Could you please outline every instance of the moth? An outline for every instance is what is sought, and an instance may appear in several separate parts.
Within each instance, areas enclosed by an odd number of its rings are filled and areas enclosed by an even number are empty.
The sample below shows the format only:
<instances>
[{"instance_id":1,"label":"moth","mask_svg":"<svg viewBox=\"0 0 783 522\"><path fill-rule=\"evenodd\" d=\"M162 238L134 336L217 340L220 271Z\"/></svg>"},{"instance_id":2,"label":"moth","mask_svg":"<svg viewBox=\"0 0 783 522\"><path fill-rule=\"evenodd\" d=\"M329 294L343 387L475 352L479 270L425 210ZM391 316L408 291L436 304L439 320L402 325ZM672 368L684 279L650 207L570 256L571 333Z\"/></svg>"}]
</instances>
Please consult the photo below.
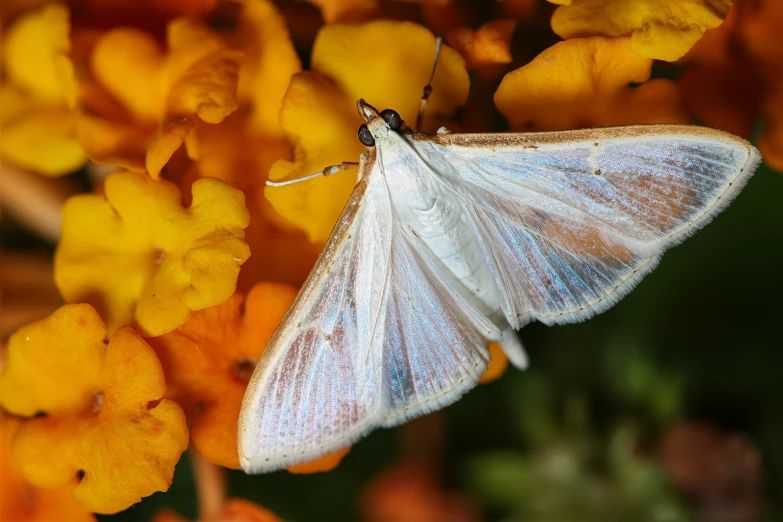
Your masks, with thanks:
<instances>
[{"instance_id":1,"label":"moth","mask_svg":"<svg viewBox=\"0 0 783 522\"><path fill-rule=\"evenodd\" d=\"M451 404L475 385L488 366L488 343L497 342L514 365L524 369L528 360L514 331L535 320L551 325L582 321L613 306L655 267L664 252L704 226L734 199L762 160L753 145L728 133L694 126L650 125L553 132L496 134L420 133L408 128L394 109L380 112L361 99L357 106L364 121L358 137L367 147L358 168L358 181L318 261L259 361L244 398L237 432L241 466L249 473L267 472L312 460L351 445L376 427L390 427Z\"/></svg>"}]
</instances>

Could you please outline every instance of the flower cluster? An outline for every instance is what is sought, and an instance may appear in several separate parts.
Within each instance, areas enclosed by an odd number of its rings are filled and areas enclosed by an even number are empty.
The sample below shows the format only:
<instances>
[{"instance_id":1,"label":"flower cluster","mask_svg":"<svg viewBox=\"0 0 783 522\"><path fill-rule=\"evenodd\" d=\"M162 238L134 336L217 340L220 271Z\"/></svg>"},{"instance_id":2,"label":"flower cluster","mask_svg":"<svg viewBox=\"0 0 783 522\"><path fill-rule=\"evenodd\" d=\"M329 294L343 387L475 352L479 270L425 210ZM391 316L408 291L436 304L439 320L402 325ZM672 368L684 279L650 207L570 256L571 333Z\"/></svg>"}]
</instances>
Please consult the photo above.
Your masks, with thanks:
<instances>
[{"instance_id":1,"label":"flower cluster","mask_svg":"<svg viewBox=\"0 0 783 522\"><path fill-rule=\"evenodd\" d=\"M356 138L358 97L380 108L394 107L407 122L415 122L422 89L430 75L437 34L445 37L422 130L432 132L443 124L456 131L554 130L639 123L689 123L694 119L751 138L764 122L758 143L770 167L783 170L783 42L779 29L783 6L772 0L636 0L549 0L506 0L478 14L457 2L423 2L391 6L379 0L311 0L325 23L316 31L300 10L270 0L105 2L96 0L3 8L2 73L0 80L0 154L4 178L24 185L35 175L60 194L77 170L92 190L54 201L62 221L53 225L57 243L52 276L66 305L22 327L7 340L0 379L2 425L1 482L3 518L43 520L55 512L90 521L93 513L115 513L170 485L176 464L190 443L209 463L237 469L236 425L243 393L254 367L327 238L356 180L348 173L281 188L264 186L266 181L290 179L357 158L365 148ZM229 519L237 511L259 520L275 520L274 515L235 499L212 515ZM520 22L532 28L539 19L550 23L537 45L514 38ZM332 469L349 449L289 471L303 473ZM483 383L499 378L508 364L501 350L491 346L492 361ZM652 76L656 62L666 71L685 71L675 80ZM35 199L40 190L19 190L14 197ZM161 514L158 520L179 520L175 514Z\"/></svg>"}]
</instances>

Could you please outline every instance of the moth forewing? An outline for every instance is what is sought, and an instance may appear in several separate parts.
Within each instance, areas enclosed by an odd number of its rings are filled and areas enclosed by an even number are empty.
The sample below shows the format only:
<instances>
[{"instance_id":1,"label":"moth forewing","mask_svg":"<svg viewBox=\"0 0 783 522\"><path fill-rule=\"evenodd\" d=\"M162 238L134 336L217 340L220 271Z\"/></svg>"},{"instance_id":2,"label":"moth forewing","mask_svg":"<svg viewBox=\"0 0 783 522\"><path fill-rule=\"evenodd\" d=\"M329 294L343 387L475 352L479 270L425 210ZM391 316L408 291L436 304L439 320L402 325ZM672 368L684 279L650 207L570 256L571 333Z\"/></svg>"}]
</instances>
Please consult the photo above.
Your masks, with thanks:
<instances>
[{"instance_id":1,"label":"moth forewing","mask_svg":"<svg viewBox=\"0 0 783 522\"><path fill-rule=\"evenodd\" d=\"M269 471L314 459L351 444L377 426L391 426L454 402L477 382L486 367L488 341L498 340L517 365L524 366L526 359L512 331L535 319L549 324L580 321L613 305L656 265L663 251L704 225L736 195L760 162L758 151L747 142L723 132L688 126L638 126L528 134L418 134L360 102L367 123L361 132L371 154L362 160L358 184L316 265L265 352L246 393L239 422L239 449L242 466L248 472Z\"/></svg>"}]
</instances>

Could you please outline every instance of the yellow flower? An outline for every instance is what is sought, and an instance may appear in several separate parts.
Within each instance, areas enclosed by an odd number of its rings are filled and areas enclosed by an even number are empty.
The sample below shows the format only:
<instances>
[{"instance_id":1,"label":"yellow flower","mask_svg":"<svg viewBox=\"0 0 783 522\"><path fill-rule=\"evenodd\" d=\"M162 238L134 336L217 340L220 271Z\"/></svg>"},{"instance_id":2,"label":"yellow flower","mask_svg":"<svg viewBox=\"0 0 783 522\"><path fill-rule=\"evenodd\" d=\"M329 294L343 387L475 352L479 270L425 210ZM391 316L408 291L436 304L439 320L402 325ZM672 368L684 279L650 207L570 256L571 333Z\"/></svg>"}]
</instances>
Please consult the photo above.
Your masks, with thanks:
<instances>
[{"instance_id":1,"label":"yellow flower","mask_svg":"<svg viewBox=\"0 0 783 522\"><path fill-rule=\"evenodd\" d=\"M7 363L0 380L0 405L14 414L32 418L21 425L13 441L13 457L25 479L41 488L62 488L78 480L72 495L81 507L89 512L110 513L120 511L154 492L169 489L175 465L189 442L183 411L174 401L162 399L165 389L163 370L154 352L134 330L128 327L122 328L105 344L106 327L92 307L81 304L63 306L50 316L21 329L10 338Z\"/></svg>"},{"instance_id":2,"label":"yellow flower","mask_svg":"<svg viewBox=\"0 0 783 522\"><path fill-rule=\"evenodd\" d=\"M303 72L294 76L284 99L280 117L283 126L292 136L296 144L294 162L280 161L273 165L269 178L275 180L287 179L319 171L328 166L347 161L356 161L365 148L355 136L361 121L356 110L356 99L363 98L380 109L393 107L410 125L415 125L419 99L430 74L435 50L435 37L426 29L413 23L378 21L358 25L330 25L320 30L314 46L312 58L312 72ZM266 197L280 215L305 230L312 242L323 242L328 236L355 183L355 173L341 173L329 178L323 178L283 188L266 188ZM444 46L433 84L433 91L424 123L425 130L434 131L442 121L442 117L453 113L467 99L469 79L462 60L454 50Z\"/></svg>"},{"instance_id":3,"label":"yellow flower","mask_svg":"<svg viewBox=\"0 0 783 522\"><path fill-rule=\"evenodd\" d=\"M110 175L105 184L105 195L83 195L70 198L63 210L62 237L55 256L55 281L67 302L86 302L92 304L106 320L111 333L122 325L135 323L145 335L155 336L171 331L187 321L192 311L220 304L234 292L239 268L250 255L243 236L249 220L242 193L218 180L209 178L196 181L192 187L192 206L182 208L179 189L168 181L152 181L148 176L126 172Z\"/></svg>"},{"instance_id":4,"label":"yellow flower","mask_svg":"<svg viewBox=\"0 0 783 522\"><path fill-rule=\"evenodd\" d=\"M70 50L68 10L63 5L52 4L23 15L9 27L2 41L3 80L0 84L0 157L19 166L51 176L67 174L81 167L87 158L75 138L75 115L71 108L74 97L73 67L67 55Z\"/></svg>"},{"instance_id":5,"label":"yellow flower","mask_svg":"<svg viewBox=\"0 0 783 522\"><path fill-rule=\"evenodd\" d=\"M649 58L674 61L682 57L702 36L706 30L717 27L723 22L731 5L731 0L583 0L551 1L562 5L556 9L551 20L552 30L565 39L593 36L630 37L633 50L640 55Z\"/></svg>"},{"instance_id":6,"label":"yellow flower","mask_svg":"<svg viewBox=\"0 0 783 522\"><path fill-rule=\"evenodd\" d=\"M633 52L630 39L594 37L570 40L556 44L543 52L528 64L506 75L495 94L495 104L508 120L513 130L555 130L639 123L689 123L689 118L683 109L676 83L661 78L650 80L652 61ZM630 83L642 84L631 88Z\"/></svg>"}]
</instances>

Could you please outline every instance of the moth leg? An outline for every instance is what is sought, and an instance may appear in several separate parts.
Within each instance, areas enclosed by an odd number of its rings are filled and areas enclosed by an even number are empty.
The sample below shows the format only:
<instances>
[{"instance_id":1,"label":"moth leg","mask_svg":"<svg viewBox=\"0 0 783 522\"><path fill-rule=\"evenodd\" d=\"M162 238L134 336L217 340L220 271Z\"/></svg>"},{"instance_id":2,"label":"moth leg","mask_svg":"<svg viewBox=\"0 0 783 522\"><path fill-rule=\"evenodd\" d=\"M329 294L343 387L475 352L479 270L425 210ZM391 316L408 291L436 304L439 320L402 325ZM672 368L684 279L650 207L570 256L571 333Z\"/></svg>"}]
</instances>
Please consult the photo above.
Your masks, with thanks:
<instances>
[{"instance_id":1,"label":"moth leg","mask_svg":"<svg viewBox=\"0 0 783 522\"><path fill-rule=\"evenodd\" d=\"M501 339L498 343L510 362L519 369L523 370L528 367L529 361L526 353L515 330L509 326L504 330L503 330Z\"/></svg>"},{"instance_id":2,"label":"moth leg","mask_svg":"<svg viewBox=\"0 0 783 522\"><path fill-rule=\"evenodd\" d=\"M434 78L438 62L441 49L442 39L441 37L436 37L436 51L430 78L424 88L422 96L420 100L417 118L416 130L421 131L423 116L427 106L429 98L433 89L431 84Z\"/></svg>"}]
</instances>

